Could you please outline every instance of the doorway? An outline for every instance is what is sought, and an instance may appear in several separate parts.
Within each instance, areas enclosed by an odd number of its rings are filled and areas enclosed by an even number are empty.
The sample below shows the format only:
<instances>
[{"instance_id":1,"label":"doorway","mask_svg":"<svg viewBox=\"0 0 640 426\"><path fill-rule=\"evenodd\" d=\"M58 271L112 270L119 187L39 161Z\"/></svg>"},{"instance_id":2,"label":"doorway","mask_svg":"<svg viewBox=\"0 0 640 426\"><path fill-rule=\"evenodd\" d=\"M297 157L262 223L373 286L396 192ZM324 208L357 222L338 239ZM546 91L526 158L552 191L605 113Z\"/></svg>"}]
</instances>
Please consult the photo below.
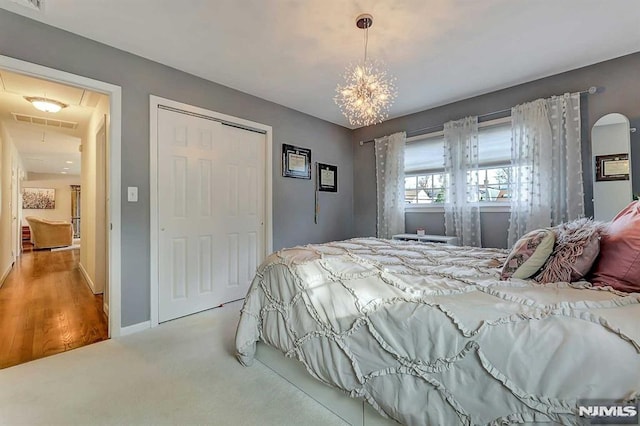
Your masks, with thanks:
<instances>
[{"instance_id":1,"label":"doorway","mask_svg":"<svg viewBox=\"0 0 640 426\"><path fill-rule=\"evenodd\" d=\"M106 163L105 172L108 181L105 185L107 193L105 210L107 217L102 231L107 236L104 252L108 262L106 266L106 275L109 280L107 303L109 308L108 335L114 337L121 335L121 319L120 280L121 276L120 265L120 231L121 227L120 212L121 199L119 191L121 178L120 167L121 111L121 90L118 86L18 60L4 56L0 56L0 70L6 71L38 78L62 84L81 89L87 89L108 96L108 103L110 119L105 126L106 140Z\"/></svg>"}]
</instances>

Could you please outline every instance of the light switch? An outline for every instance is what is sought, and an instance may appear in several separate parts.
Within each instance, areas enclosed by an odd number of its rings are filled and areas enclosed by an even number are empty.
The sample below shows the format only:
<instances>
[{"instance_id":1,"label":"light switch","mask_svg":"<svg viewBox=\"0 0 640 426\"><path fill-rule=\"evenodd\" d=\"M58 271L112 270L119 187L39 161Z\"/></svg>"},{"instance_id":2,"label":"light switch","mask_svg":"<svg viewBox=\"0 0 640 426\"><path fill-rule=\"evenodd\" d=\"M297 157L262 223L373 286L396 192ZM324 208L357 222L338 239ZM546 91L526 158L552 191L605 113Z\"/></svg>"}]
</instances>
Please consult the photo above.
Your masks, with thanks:
<instances>
[{"instance_id":1,"label":"light switch","mask_svg":"<svg viewBox=\"0 0 640 426\"><path fill-rule=\"evenodd\" d=\"M138 200L138 187L128 187L128 201L131 202L137 202Z\"/></svg>"}]
</instances>

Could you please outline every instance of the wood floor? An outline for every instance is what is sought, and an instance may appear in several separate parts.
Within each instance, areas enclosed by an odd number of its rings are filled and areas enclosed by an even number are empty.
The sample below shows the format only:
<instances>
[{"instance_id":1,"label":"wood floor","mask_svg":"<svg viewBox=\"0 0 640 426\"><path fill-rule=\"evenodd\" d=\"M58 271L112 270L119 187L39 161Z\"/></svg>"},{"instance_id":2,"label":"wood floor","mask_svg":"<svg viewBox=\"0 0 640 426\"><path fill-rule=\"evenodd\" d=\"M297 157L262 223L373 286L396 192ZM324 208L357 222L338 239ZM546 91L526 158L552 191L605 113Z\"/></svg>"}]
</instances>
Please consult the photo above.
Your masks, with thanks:
<instances>
[{"instance_id":1,"label":"wood floor","mask_svg":"<svg viewBox=\"0 0 640 426\"><path fill-rule=\"evenodd\" d=\"M103 311L103 295L93 295L83 278L79 269L80 250L67 250L65 251L32 251L23 253L0 289L0 368L4 368L108 339L107 319Z\"/></svg>"}]
</instances>

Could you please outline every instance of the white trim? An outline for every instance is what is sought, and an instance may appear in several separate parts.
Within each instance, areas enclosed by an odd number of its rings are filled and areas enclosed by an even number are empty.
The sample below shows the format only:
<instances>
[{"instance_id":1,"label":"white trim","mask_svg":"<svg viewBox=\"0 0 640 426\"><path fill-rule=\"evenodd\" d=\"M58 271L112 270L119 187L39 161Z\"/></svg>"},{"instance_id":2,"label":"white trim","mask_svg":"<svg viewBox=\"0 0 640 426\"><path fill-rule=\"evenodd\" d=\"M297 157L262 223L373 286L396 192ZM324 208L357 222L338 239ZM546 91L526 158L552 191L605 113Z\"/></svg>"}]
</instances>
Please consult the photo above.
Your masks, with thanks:
<instances>
[{"instance_id":1,"label":"white trim","mask_svg":"<svg viewBox=\"0 0 640 426\"><path fill-rule=\"evenodd\" d=\"M273 131L271 126L266 125L179 102L156 96L150 94L150 316L150 326L155 327L159 324L158 301L159 266L158 220L158 137L157 131L158 121L157 113L159 104L187 112L208 116L213 118L264 131L266 140L265 167L265 253L265 257L273 251L272 187L272 164L273 158L272 139Z\"/></svg>"},{"instance_id":2,"label":"white trim","mask_svg":"<svg viewBox=\"0 0 640 426\"><path fill-rule=\"evenodd\" d=\"M118 337L121 333L121 146L122 102L121 87L108 83L31 63L5 56L0 55L0 69L5 69L10 71L77 87L81 87L108 95L110 99L110 124L108 132L108 139L110 154L109 163L110 189L110 207L109 216L111 227L109 242L109 304L110 310L108 332L110 337Z\"/></svg>"},{"instance_id":3,"label":"white trim","mask_svg":"<svg viewBox=\"0 0 640 426\"><path fill-rule=\"evenodd\" d=\"M405 204L405 213L412 212L444 212L444 204L436 204L438 205L430 204Z\"/></svg>"},{"instance_id":4,"label":"white trim","mask_svg":"<svg viewBox=\"0 0 640 426\"><path fill-rule=\"evenodd\" d=\"M134 324L130 326L122 327L120 331L120 337L129 335L143 331L148 329L152 326L150 321L145 321L140 323Z\"/></svg>"},{"instance_id":5,"label":"white trim","mask_svg":"<svg viewBox=\"0 0 640 426\"><path fill-rule=\"evenodd\" d=\"M158 148L157 144L158 138L157 130L158 124L158 106L161 99L155 99L155 95L150 95L150 188L149 192L150 200L150 327L156 327L159 323L158 303L159 267L158 216L158 184L157 180L158 172Z\"/></svg>"},{"instance_id":6,"label":"white trim","mask_svg":"<svg viewBox=\"0 0 640 426\"><path fill-rule=\"evenodd\" d=\"M429 213L435 213L444 212L444 204L405 204L405 213L424 212ZM512 211L511 210L510 203L498 202L483 202L479 205L481 213L508 212Z\"/></svg>"},{"instance_id":7,"label":"white trim","mask_svg":"<svg viewBox=\"0 0 640 426\"><path fill-rule=\"evenodd\" d=\"M10 263L6 271L4 272L0 278L0 288L2 287L5 281L12 270L13 268L14 263Z\"/></svg>"},{"instance_id":8,"label":"white trim","mask_svg":"<svg viewBox=\"0 0 640 426\"><path fill-rule=\"evenodd\" d=\"M94 295L95 293L96 295L95 289L95 285L90 277L90 276L81 262L79 264L79 269L86 283Z\"/></svg>"}]
</instances>

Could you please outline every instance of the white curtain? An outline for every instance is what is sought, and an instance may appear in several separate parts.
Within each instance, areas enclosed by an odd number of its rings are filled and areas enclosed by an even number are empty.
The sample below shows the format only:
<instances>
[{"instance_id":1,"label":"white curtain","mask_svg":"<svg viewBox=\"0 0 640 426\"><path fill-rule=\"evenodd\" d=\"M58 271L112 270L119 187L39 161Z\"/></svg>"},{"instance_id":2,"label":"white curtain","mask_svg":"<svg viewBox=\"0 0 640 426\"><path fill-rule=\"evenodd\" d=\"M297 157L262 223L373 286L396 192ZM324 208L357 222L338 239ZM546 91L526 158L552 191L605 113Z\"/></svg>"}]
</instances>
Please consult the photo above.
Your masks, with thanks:
<instances>
[{"instance_id":1,"label":"white curtain","mask_svg":"<svg viewBox=\"0 0 640 426\"><path fill-rule=\"evenodd\" d=\"M396 234L405 233L404 198L404 151L406 136L405 131L388 136L375 139L376 174L377 188L377 238L390 238Z\"/></svg>"},{"instance_id":2,"label":"white curtain","mask_svg":"<svg viewBox=\"0 0 640 426\"><path fill-rule=\"evenodd\" d=\"M448 178L448 187L445 205L445 230L447 236L456 236L462 245L481 247L480 215L478 183L478 121L476 116L445 123L444 128L445 150L445 172Z\"/></svg>"},{"instance_id":3,"label":"white curtain","mask_svg":"<svg viewBox=\"0 0 640 426\"><path fill-rule=\"evenodd\" d=\"M531 230L555 225L584 216L581 146L580 99L579 93L567 94L546 99L541 99L512 108L512 146L513 186L511 197L511 216L507 242L511 247L522 235Z\"/></svg>"}]
</instances>

